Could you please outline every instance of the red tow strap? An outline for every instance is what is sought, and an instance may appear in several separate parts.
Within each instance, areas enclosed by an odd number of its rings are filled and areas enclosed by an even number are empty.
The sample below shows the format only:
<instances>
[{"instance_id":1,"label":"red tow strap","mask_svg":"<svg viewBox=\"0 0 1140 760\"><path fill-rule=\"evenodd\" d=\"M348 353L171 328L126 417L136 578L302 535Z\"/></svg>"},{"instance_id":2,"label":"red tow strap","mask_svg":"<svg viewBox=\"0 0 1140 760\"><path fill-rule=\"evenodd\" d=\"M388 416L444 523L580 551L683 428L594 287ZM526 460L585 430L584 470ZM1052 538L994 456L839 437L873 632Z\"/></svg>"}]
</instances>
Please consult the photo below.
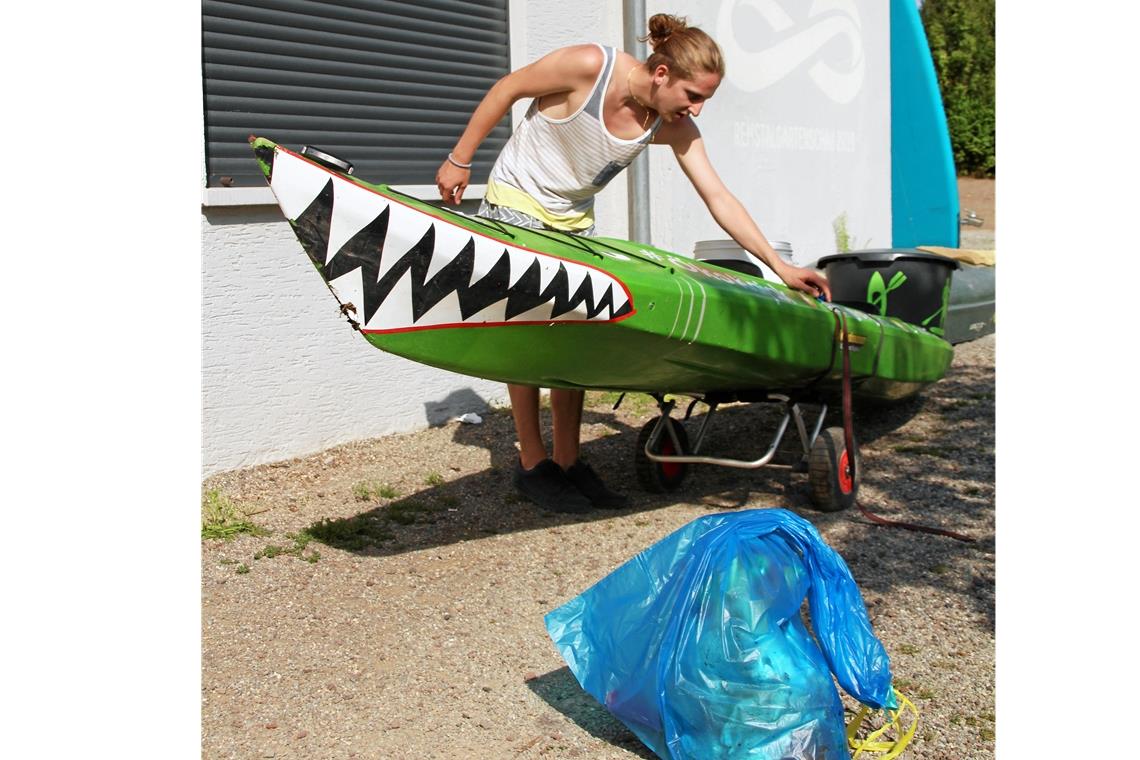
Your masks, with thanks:
<instances>
[{"instance_id":1,"label":"red tow strap","mask_svg":"<svg viewBox=\"0 0 1140 760\"><path fill-rule=\"evenodd\" d=\"M845 444L848 454L846 458L848 476L854 483L856 474L856 461L853 437L851 374L849 351L849 339L845 315L838 309L833 309L837 319L837 338L841 343L843 359L842 398L843 422ZM874 524L945 536L964 542L975 542L974 538L961 533L934 527L887 519L871 513L856 497L856 505L864 516Z\"/></svg>"}]
</instances>

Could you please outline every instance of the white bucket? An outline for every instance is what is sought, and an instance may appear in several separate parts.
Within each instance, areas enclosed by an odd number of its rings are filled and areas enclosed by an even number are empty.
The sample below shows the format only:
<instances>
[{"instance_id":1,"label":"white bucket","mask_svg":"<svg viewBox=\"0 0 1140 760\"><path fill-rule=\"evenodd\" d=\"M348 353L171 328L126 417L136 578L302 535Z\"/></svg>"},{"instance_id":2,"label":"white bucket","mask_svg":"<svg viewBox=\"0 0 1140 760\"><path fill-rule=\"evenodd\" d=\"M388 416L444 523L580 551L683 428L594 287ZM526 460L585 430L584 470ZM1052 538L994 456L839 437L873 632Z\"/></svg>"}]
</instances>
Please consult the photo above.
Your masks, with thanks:
<instances>
[{"instance_id":1,"label":"white bucket","mask_svg":"<svg viewBox=\"0 0 1140 760\"><path fill-rule=\"evenodd\" d=\"M765 264L759 259L745 250L735 241L731 239L697 241L694 246L694 258L714 263L718 261L735 261L751 264L758 268L764 279L775 282L782 282L778 276ZM787 241L770 241L771 245L777 254L786 262L792 263L792 247Z\"/></svg>"}]
</instances>

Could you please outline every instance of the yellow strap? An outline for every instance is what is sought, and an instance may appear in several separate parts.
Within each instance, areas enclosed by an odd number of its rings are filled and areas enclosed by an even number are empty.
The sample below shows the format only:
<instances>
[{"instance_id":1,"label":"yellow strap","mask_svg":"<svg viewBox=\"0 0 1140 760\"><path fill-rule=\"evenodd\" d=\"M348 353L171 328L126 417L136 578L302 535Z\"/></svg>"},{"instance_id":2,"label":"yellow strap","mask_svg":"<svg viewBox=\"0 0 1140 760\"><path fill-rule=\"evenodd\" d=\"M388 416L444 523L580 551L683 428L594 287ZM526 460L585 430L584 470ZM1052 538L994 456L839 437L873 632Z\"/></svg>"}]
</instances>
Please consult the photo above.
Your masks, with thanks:
<instances>
[{"instance_id":1,"label":"yellow strap","mask_svg":"<svg viewBox=\"0 0 1140 760\"><path fill-rule=\"evenodd\" d=\"M900 707L895 710L884 710L886 719L883 725L862 739L855 738L870 711L866 705L862 706L857 714L847 726L846 733L849 746L854 752L852 759L859 758L864 752L876 754L878 760L890 760L899 756L910 742L916 732L919 716L917 708L902 694L892 687ZM899 738L893 741L876 741L890 728L894 729ZM899 718L903 712L909 712L912 716L909 726L904 732L901 727Z\"/></svg>"}]
</instances>

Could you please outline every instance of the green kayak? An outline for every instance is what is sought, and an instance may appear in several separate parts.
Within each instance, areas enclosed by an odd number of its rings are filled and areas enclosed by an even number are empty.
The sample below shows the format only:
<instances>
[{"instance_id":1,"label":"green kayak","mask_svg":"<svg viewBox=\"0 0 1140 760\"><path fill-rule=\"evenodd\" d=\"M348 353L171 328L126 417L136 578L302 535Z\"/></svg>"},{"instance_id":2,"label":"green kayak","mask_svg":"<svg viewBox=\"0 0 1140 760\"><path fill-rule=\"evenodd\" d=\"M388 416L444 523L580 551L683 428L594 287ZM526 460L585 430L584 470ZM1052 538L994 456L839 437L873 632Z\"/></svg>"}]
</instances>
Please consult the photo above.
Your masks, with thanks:
<instances>
[{"instance_id":1,"label":"green kayak","mask_svg":"<svg viewBox=\"0 0 1140 760\"><path fill-rule=\"evenodd\" d=\"M547 387L701 394L755 390L785 393L838 390L842 379L841 324L845 323L855 395L891 401L911 395L944 376L952 357L952 345L930 332L901 320L820 302L788 287L639 243L609 238L586 238L492 222L448 211L381 185L367 184L316 151L295 152L262 138L250 138L254 153L280 206L305 251L337 299L346 318L373 346L424 364L480 378Z\"/></svg>"}]
</instances>

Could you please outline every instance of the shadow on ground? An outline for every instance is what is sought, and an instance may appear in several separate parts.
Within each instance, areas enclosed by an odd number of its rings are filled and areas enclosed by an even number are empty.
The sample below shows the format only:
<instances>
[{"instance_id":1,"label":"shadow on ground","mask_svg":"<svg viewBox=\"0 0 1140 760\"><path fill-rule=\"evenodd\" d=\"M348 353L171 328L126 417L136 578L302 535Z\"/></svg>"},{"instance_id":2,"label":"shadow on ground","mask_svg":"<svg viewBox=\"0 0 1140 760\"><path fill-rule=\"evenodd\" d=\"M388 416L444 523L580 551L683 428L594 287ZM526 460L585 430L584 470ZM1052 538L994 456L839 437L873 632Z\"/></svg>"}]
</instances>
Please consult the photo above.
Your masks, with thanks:
<instances>
[{"instance_id":1,"label":"shadow on ground","mask_svg":"<svg viewBox=\"0 0 1140 760\"><path fill-rule=\"evenodd\" d=\"M527 685L535 694L556 710L564 715L593 736L614 746L622 748L639 757L649 760L656 760L657 756L646 747L628 728L614 717L600 704L581 688L567 666L527 681Z\"/></svg>"},{"instance_id":2,"label":"shadow on ground","mask_svg":"<svg viewBox=\"0 0 1140 760\"><path fill-rule=\"evenodd\" d=\"M744 470L704 465L693 466L678 492L656 495L642 491L635 481L633 458L639 428L658 413L647 397L626 400L625 408L613 412L606 394L591 394L582 419L587 439L582 454L609 484L631 495L632 507L618 512L597 510L585 515L546 514L517 495L509 479L516 460L513 425L508 410L486 412L482 425L455 425L454 444L487 449L492 467L396 499L382 500L351 518L323 521L309 527L308 535L330 546L368 556L385 556L493 535L610 518L682 503L701 505L711 512L746 508L783 507L800 514L822 529L842 521L860 526L833 543L864 590L886 593L897 586L926 587L960 594L993 627L993 570L974 575L967 571L968 586L951 588L944 576L962 577L946 570L959 562L973 562L993 554L994 368L973 366L953 369L946 378L916 398L893 406L857 406L854 427L863 457L861 501L868 509L890 518L974 533L975 543L872 525L856 508L838 513L815 512L808 497L806 476L781 469ZM752 460L760 456L768 446L780 416L778 408L763 404L744 404L718 410L701 453ZM790 427L776 461L793 462L802 454L797 433ZM843 424L839 404L829 407L825 426ZM695 415L686 425L692 440L704 415ZM549 410L543 409L544 426L549 429ZM954 436L939 435L952 428Z\"/></svg>"}]
</instances>

